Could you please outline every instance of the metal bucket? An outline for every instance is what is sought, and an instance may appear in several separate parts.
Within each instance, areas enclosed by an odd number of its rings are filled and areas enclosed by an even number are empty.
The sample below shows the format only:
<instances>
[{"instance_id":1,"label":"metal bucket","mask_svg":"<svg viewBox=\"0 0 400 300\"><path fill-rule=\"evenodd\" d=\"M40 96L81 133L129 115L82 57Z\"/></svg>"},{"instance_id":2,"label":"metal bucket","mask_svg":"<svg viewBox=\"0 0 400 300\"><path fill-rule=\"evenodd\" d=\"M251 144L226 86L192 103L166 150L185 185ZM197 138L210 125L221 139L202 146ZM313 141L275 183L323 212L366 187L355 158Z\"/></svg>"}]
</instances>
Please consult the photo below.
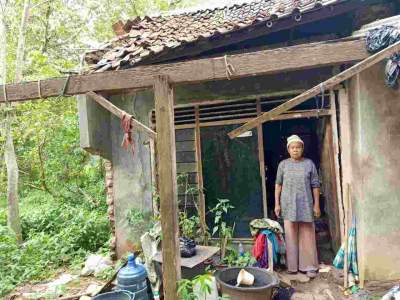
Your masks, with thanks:
<instances>
[{"instance_id":1,"label":"metal bucket","mask_svg":"<svg viewBox=\"0 0 400 300\"><path fill-rule=\"evenodd\" d=\"M254 285L252 286L242 286L236 287L236 281L239 273L242 268L236 267L219 270L216 274L217 281L221 288L222 293L228 295L231 300L269 300L272 298L272 294L273 288L277 287L279 283L278 278L274 274L269 272L264 269L252 267L243 268L248 272L252 274L255 278Z\"/></svg>"},{"instance_id":2,"label":"metal bucket","mask_svg":"<svg viewBox=\"0 0 400 300\"><path fill-rule=\"evenodd\" d=\"M98 295L91 300L134 300L135 296L136 295L128 291L112 291L114 292L109 292Z\"/></svg>"}]
</instances>

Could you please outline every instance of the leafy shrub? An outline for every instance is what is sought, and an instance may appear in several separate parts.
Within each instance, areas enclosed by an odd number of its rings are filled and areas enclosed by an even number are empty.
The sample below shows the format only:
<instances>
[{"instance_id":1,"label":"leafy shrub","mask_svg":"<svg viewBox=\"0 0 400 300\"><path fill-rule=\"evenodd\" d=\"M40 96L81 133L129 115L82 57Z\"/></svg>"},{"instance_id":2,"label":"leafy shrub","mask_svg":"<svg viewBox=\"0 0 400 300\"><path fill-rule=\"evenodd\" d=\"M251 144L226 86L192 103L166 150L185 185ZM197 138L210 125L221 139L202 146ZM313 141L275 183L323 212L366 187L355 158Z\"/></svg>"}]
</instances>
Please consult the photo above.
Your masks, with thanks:
<instances>
[{"instance_id":1,"label":"leafy shrub","mask_svg":"<svg viewBox=\"0 0 400 300\"><path fill-rule=\"evenodd\" d=\"M53 201L48 201L35 207L27 205L22 212L23 233L26 239L23 245L19 247L13 235L6 226L0 224L0 275L0 296L4 294L17 285L26 281L45 278L62 266L81 264L89 253L95 252L106 245L110 237L109 223L106 214L100 211L85 209L81 207L69 207L64 204Z\"/></svg>"}]
</instances>

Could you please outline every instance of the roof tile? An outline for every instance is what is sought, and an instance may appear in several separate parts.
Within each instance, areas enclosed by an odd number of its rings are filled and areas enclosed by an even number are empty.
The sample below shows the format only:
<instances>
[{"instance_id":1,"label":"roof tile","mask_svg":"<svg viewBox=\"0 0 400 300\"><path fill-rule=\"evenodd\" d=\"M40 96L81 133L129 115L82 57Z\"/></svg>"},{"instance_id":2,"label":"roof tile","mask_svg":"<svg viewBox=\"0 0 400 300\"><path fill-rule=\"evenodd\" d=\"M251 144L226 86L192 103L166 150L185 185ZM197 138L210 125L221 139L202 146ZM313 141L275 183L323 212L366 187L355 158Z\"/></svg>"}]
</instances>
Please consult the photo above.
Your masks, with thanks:
<instances>
[{"instance_id":1,"label":"roof tile","mask_svg":"<svg viewBox=\"0 0 400 300\"><path fill-rule=\"evenodd\" d=\"M208 9L175 15L169 15L154 17L135 18L122 25L120 21L115 27L119 35L101 49L86 54L85 58L92 71L97 72L120 68L124 64L134 66L145 59L148 59L155 55L159 56L171 49L190 43L194 43L202 39L207 39L213 36L225 34L245 27L249 27L260 22L272 20L294 13L305 12L321 6L333 3L340 0L256 0L252 2L223 8Z\"/></svg>"}]
</instances>

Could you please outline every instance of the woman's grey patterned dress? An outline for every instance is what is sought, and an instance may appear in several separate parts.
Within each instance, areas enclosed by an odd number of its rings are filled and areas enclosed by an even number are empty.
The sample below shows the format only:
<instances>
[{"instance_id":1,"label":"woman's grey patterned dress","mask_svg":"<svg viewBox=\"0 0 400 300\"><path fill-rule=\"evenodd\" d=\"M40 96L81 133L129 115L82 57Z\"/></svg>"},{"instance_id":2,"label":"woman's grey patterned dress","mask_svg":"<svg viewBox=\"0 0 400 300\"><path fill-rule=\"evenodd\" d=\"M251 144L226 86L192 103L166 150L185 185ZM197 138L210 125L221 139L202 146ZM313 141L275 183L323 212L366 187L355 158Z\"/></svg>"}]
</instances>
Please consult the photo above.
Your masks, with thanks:
<instances>
[{"instance_id":1,"label":"woman's grey patterned dress","mask_svg":"<svg viewBox=\"0 0 400 300\"><path fill-rule=\"evenodd\" d=\"M313 203L312 188L319 188L320 184L317 171L314 163L309 159L305 158L301 161L295 161L289 158L280 162L277 173L276 184L282 185L282 189L280 201L281 203L281 214L284 220L288 220L294 222L313 222Z\"/></svg>"}]
</instances>

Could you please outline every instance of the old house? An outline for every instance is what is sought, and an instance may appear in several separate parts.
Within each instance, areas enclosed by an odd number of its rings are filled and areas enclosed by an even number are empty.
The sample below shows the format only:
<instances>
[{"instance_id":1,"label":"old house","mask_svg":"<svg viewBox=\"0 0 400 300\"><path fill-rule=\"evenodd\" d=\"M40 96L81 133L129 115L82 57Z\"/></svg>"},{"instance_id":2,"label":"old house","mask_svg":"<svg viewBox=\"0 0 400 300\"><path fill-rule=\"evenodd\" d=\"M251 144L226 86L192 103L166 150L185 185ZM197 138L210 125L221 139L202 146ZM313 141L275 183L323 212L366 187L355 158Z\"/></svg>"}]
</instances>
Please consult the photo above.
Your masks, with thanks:
<instances>
[{"instance_id":1,"label":"old house","mask_svg":"<svg viewBox=\"0 0 400 300\"><path fill-rule=\"evenodd\" d=\"M236 224L235 238L249 238L248 225L250 219L273 216L274 183L277 164L286 156L285 137L296 132L306 140L306 155L317 163L323 185L323 203L329 222L333 249L337 249L341 242L343 231L344 198L350 192L357 218L360 265L368 279L399 278L400 270L395 263L400 257L400 252L396 250L400 232L395 211L400 207L399 188L400 169L395 162L399 140L399 122L396 116L400 109L399 92L384 86L383 64L377 64L333 89L326 90L321 85L321 93L271 121L258 126L235 139L230 139L227 134L249 120L283 103L291 98L329 78L366 56L361 32L358 37L352 37L353 33L368 23L398 15L399 3L394 1L258 1L229 7L131 20L115 24L116 38L101 49L87 54L85 58L92 72L97 72L223 56L226 69L226 79L178 86L175 90L176 164L178 173L188 173L190 184L196 184L203 192L198 197L201 217L206 220L204 211L219 198L228 198L235 207L232 219ZM93 153L98 153L111 161L113 182L111 194L115 218L116 248L118 255L129 249L137 238L127 222L127 212L132 208L151 213L154 206L152 194L157 178L155 168L156 154L154 148L143 133L135 134L135 156L120 147L121 139L120 121L90 100L82 97L79 102L82 147ZM245 54L252 60L251 52L276 48L276 53L299 49L298 55L286 58L286 66L280 70L270 71L265 75L235 79L236 69L247 67L230 62L230 55ZM113 103L150 127L155 128L154 97L151 91L110 96ZM302 65L308 54L314 55L313 65ZM182 206L184 200L181 193L178 197ZM382 250L389 254L381 257Z\"/></svg>"},{"instance_id":2,"label":"old house","mask_svg":"<svg viewBox=\"0 0 400 300\"><path fill-rule=\"evenodd\" d=\"M18 101L37 98L57 95L61 92L66 95L80 94L78 103L82 147L109 160L107 175L107 199L115 235L114 246L118 256L132 249L139 239L127 217L132 210L150 215L158 208L153 194L155 186L160 192L164 233L167 237L169 266L173 265L176 230L176 200L181 199L180 205L198 203L201 220L207 221L206 210L219 198L229 198L235 209L231 215L231 221L236 223L235 238L249 238L248 223L252 218L273 217L273 189L277 164L286 156L285 138L294 132L305 138L306 154L317 163L322 183L323 203L330 228L332 249L336 250L344 238L344 223L350 206L357 219L359 264L362 279L396 279L400 277L399 259L400 233L397 212L400 207L400 168L396 160L400 143L399 135L400 92L385 85L383 56L371 57L365 48L364 34L367 28L383 24L399 24L399 1L326 0L278 1L260 0L235 6L161 16L140 18L115 24L116 37L102 48L85 55L89 69L87 73L62 80L51 80L18 85L8 85L0 100ZM134 133L134 151L127 151L120 146L123 134L120 120L114 114L123 115L122 109L148 128ZM186 204L181 190L175 191L175 162L177 173L188 174L188 181L201 192ZM114 103L112 114L85 94L94 90ZM367 63L339 78L351 66L372 57ZM152 132L149 127L157 132L157 148L147 132ZM163 102L174 101L174 112ZM292 97L304 97L295 105ZM174 290L175 280L168 285ZM275 109L275 114L265 113Z\"/></svg>"}]
</instances>

